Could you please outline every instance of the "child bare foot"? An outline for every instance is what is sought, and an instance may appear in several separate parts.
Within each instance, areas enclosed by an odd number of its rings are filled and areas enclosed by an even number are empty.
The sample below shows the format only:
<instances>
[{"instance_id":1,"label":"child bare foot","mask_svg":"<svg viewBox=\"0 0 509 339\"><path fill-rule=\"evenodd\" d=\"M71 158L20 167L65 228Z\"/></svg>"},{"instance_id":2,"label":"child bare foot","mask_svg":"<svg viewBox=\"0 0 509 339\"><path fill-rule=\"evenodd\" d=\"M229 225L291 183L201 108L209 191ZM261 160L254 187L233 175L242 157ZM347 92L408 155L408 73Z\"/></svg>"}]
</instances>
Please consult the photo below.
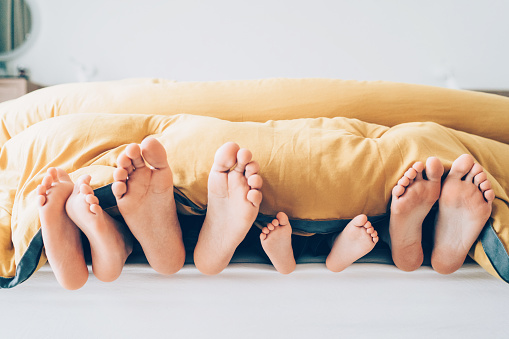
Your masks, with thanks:
<instances>
[{"instance_id":1,"label":"child bare foot","mask_svg":"<svg viewBox=\"0 0 509 339\"><path fill-rule=\"evenodd\" d=\"M475 163L472 156L465 154L454 160L451 169L443 183L435 229L434 245L432 253L431 264L436 271L443 274L448 274L452 273L461 267L470 249L482 230L492 211L492 203L495 197L494 192L491 188L491 184L481 165Z\"/></svg>"},{"instance_id":2,"label":"child bare foot","mask_svg":"<svg viewBox=\"0 0 509 339\"><path fill-rule=\"evenodd\" d=\"M402 270L407 271L412 271L420 267L423 261L422 238L422 223L434 204L440 198L441 182L441 178L444 172L444 168L440 160L434 157L429 157L426 162L426 179L423 175L424 165L420 162L416 162L404 175L398 182L392 192L392 198L389 230L391 241L392 258L396 266Z\"/></svg>"},{"instance_id":3,"label":"child bare foot","mask_svg":"<svg viewBox=\"0 0 509 339\"><path fill-rule=\"evenodd\" d=\"M93 190L90 186L90 176L82 176L77 182L71 194L67 200L66 207L67 214L72 221L78 226L88 239L90 243L92 262L92 269L95 276L100 280L106 282L111 282L118 278L122 270L126 260L132 251L132 236L125 230L123 225L104 212L100 206L98 198L93 194Z\"/></svg>"},{"instance_id":4,"label":"child bare foot","mask_svg":"<svg viewBox=\"0 0 509 339\"><path fill-rule=\"evenodd\" d=\"M77 226L73 223L67 215L65 209L65 203L73 190L74 184L66 172L61 169L54 168L50 168L43 180L41 185L37 187L40 220L46 255L58 282L66 289L74 290L83 286L86 282L88 278L88 270L85 262L81 239L81 232Z\"/></svg>"},{"instance_id":5,"label":"child bare foot","mask_svg":"<svg viewBox=\"0 0 509 339\"><path fill-rule=\"evenodd\" d=\"M282 212L279 212L274 220L262 229L262 233L260 235L261 244L265 252L278 272L284 274L288 274L294 271L296 267L296 263L293 252L292 243L292 229L288 218L286 214Z\"/></svg>"},{"instance_id":6,"label":"child bare foot","mask_svg":"<svg viewBox=\"0 0 509 339\"><path fill-rule=\"evenodd\" d=\"M331 251L326 259L326 265L328 269L334 272L340 272L371 251L379 240L377 232L372 226L365 215L361 214L352 219L343 230L336 238L333 244Z\"/></svg>"},{"instance_id":7,"label":"child bare foot","mask_svg":"<svg viewBox=\"0 0 509 339\"><path fill-rule=\"evenodd\" d=\"M206 217L200 233L194 254L195 265L204 274L216 274L221 272L229 263L237 247L245 237L257 216L262 198L261 188L263 179L258 175L259 165L253 161L251 152L246 149L241 149L236 143L230 142L220 147L216 153L213 165L208 180L208 204Z\"/></svg>"},{"instance_id":8,"label":"child bare foot","mask_svg":"<svg viewBox=\"0 0 509 339\"><path fill-rule=\"evenodd\" d=\"M113 174L115 181L112 186L112 191L116 198L119 210L132 233L139 242L151 267L161 274L172 274L178 271L183 267L185 260L185 252L180 225L178 220L174 196L173 175L169 166L165 149L161 143L152 137L147 137L140 145L136 144L129 145L117 160L118 167Z\"/></svg>"}]
</instances>

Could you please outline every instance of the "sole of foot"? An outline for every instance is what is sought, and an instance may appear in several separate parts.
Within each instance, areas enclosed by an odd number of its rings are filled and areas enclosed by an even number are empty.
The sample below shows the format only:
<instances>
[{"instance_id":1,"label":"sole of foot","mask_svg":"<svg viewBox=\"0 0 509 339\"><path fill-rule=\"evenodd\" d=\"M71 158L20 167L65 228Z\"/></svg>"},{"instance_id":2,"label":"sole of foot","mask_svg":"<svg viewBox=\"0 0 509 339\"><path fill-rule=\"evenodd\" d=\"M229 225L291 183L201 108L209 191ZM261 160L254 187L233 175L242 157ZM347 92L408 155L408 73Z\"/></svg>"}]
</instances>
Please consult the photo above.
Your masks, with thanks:
<instances>
[{"instance_id":1,"label":"sole of foot","mask_svg":"<svg viewBox=\"0 0 509 339\"><path fill-rule=\"evenodd\" d=\"M292 243L292 229L287 215L283 212L279 212L274 220L261 230L260 238L262 247L276 269L279 272L283 274L288 274L294 271L296 267L296 263L293 252Z\"/></svg>"},{"instance_id":2,"label":"sole of foot","mask_svg":"<svg viewBox=\"0 0 509 339\"><path fill-rule=\"evenodd\" d=\"M104 282L110 282L115 280L119 277L127 258L132 253L133 242L130 233L126 230L122 224L114 219L100 208L98 198L94 195L93 190L90 186L90 176L84 176L79 178L72 192L67 201L66 206L67 214L74 223L78 226L88 239L90 244L92 261L92 269L95 276L100 280Z\"/></svg>"},{"instance_id":3,"label":"sole of foot","mask_svg":"<svg viewBox=\"0 0 509 339\"><path fill-rule=\"evenodd\" d=\"M65 205L74 188L74 184L66 172L58 168L50 168L47 173L42 182L37 188L39 211L42 235L45 248L46 255L58 282L65 288L71 290L75 290L80 288L87 282L89 273L84 257L81 238L81 231L68 216L65 210Z\"/></svg>"},{"instance_id":4,"label":"sole of foot","mask_svg":"<svg viewBox=\"0 0 509 339\"><path fill-rule=\"evenodd\" d=\"M326 267L333 272L338 272L342 271L356 261L371 251L379 240L378 234L369 221L366 215L361 214L352 219L343 230L335 239L330 252L326 259Z\"/></svg>"},{"instance_id":5,"label":"sole of foot","mask_svg":"<svg viewBox=\"0 0 509 339\"><path fill-rule=\"evenodd\" d=\"M455 160L442 186L442 190L439 202L439 207L435 227L434 245L432 253L431 263L435 271L444 274L451 274L461 267L470 249L476 240L491 215L492 205L495 195L490 182L481 165L474 162L472 155L464 154Z\"/></svg>"},{"instance_id":6,"label":"sole of foot","mask_svg":"<svg viewBox=\"0 0 509 339\"><path fill-rule=\"evenodd\" d=\"M439 199L441 190L441 178L444 172L444 168L440 160L434 157L427 158L426 165L421 162L417 162L409 169L405 173L398 183L393 189L392 194L391 209L389 229L391 244L392 257L394 262L397 267L404 271L412 271L418 268L422 265L424 256L422 246L422 224L425 218L437 200Z\"/></svg>"},{"instance_id":7,"label":"sole of foot","mask_svg":"<svg viewBox=\"0 0 509 339\"><path fill-rule=\"evenodd\" d=\"M167 275L175 273L183 267L185 260L185 250L174 198L173 177L167 158L166 152L162 144L154 138L148 137L140 144L129 144L117 159L117 169L113 172L114 181L112 188L120 212L133 235L138 240L151 267L159 273Z\"/></svg>"},{"instance_id":8,"label":"sole of foot","mask_svg":"<svg viewBox=\"0 0 509 339\"><path fill-rule=\"evenodd\" d=\"M258 163L252 160L252 155L249 150L240 148L236 143L228 142L219 148L216 153L208 181L208 203L206 217L200 233L194 254L195 265L202 273L211 275L220 273L229 263L237 247L244 238L254 222L257 216L262 198L261 190L263 179L258 175L259 167Z\"/></svg>"}]
</instances>

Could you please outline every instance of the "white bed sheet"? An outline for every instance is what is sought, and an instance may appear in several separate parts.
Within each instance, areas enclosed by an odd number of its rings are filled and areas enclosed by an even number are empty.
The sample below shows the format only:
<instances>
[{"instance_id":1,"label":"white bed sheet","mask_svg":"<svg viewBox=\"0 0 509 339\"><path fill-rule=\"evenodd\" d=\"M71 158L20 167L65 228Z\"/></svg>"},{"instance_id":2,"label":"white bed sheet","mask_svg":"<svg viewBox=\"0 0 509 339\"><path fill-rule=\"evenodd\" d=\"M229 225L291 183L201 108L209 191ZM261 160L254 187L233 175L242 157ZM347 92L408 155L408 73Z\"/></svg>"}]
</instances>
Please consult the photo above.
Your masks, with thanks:
<instances>
[{"instance_id":1,"label":"white bed sheet","mask_svg":"<svg viewBox=\"0 0 509 339\"><path fill-rule=\"evenodd\" d=\"M85 287L77 291L66 291L58 285L49 266L45 266L26 282L10 290L0 290L1 312L1 338L317 338L479 338L507 338L509 285L491 276L475 263L467 263L457 272L448 276L440 275L427 266L410 273L402 272L392 265L356 263L337 275L327 271L323 264L300 264L295 272L287 276L277 273L271 266L262 264L231 264L219 276L204 276L192 265L187 265L174 276L159 276L145 264L127 264L120 279L112 283L101 283L92 274Z\"/></svg>"}]
</instances>

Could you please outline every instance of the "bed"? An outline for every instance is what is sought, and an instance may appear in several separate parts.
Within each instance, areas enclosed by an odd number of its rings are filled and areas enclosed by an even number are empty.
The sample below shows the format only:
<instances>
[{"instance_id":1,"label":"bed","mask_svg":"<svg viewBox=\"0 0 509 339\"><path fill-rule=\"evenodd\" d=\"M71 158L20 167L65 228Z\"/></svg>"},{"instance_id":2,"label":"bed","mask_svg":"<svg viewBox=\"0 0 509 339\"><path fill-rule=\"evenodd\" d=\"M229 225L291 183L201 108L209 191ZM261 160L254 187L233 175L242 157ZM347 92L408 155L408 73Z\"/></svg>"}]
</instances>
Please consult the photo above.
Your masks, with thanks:
<instances>
[{"instance_id":1,"label":"bed","mask_svg":"<svg viewBox=\"0 0 509 339\"><path fill-rule=\"evenodd\" d=\"M372 252L341 273L335 275L325 269L323 253L311 250L299 257L297 270L289 276L279 275L255 246L258 229L254 227L225 271L214 277L201 275L189 259L181 271L170 277L158 275L149 267L139 250L131 256L120 278L111 284L101 283L91 275L88 284L77 292L67 292L59 286L45 261L36 210L22 199L17 208L21 221L11 228L13 246L4 246L2 283L13 290L2 290L2 319L6 324L3 334L15 337L144 337L159 336L194 337L306 337L311 335L371 337L375 335L385 337L504 337L503 324L509 313L502 308L509 296L506 282L509 275L506 245L508 241L505 181L504 176L499 187L497 213L471 251L471 258L456 273L446 276L434 272L427 263L415 272L405 273L393 266L388 246L380 242ZM93 114L107 114L112 120L124 115L144 120L146 115L169 116L185 113L175 120L193 123L194 119L205 119L207 124L216 122L211 117L253 125L277 119L282 121L339 116L385 126L394 126L415 121L430 122L433 128L447 128L470 151L479 143L487 142L506 153L509 99L494 95L405 84L345 81L329 79L271 79L256 81L201 83L180 83L158 79L132 79L115 82L63 85L37 91L17 100L0 105L3 126L2 145L9 144L27 130L37 130L40 121L63 121ZM202 197L181 189L177 196L182 214L199 215L204 211ZM414 160L413 155L392 168L394 178L383 184L381 199L373 208L377 215L385 213L390 190L402 169ZM112 171L100 166L87 168L101 179L93 183L97 193L107 190ZM24 182L16 197L30 197L29 189L38 179L37 172ZM197 234L184 231L187 248L191 251ZM492 157L484 161L492 172L503 173L504 166L491 165ZM315 233L311 223L303 221L300 228L308 236ZM444 147L443 160L447 162L455 155ZM106 192L103 207L112 213ZM273 212L266 205L261 220ZM72 159L76 177L81 170ZM4 212L2 220L11 219L11 214ZM136 138L145 137L144 130Z\"/></svg>"}]
</instances>

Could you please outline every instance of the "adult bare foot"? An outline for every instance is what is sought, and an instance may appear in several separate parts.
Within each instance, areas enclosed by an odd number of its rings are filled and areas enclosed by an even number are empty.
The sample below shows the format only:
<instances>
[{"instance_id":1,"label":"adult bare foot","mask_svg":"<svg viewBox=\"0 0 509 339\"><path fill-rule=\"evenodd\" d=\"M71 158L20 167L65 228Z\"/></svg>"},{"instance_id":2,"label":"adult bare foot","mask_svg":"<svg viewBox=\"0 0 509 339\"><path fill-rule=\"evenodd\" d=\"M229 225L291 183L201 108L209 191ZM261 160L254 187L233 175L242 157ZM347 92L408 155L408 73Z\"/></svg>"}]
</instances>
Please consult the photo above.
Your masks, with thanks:
<instances>
[{"instance_id":1,"label":"adult bare foot","mask_svg":"<svg viewBox=\"0 0 509 339\"><path fill-rule=\"evenodd\" d=\"M124 265L127 258L132 253L133 242L131 234L124 228L125 226L108 215L99 205L99 200L94 194L90 185L90 176L82 176L78 180L71 194L67 200L66 207L67 214L72 221L78 226L88 239L90 243L93 273L100 280L106 282L110 282L117 279L122 271Z\"/></svg>"},{"instance_id":2,"label":"adult bare foot","mask_svg":"<svg viewBox=\"0 0 509 339\"><path fill-rule=\"evenodd\" d=\"M46 255L58 282L66 289L74 290L80 288L85 284L88 278L88 269L85 262L81 239L81 232L77 226L73 223L67 215L65 209L65 203L73 190L74 184L66 172L61 169L55 168L50 168L37 189L39 209L42 233Z\"/></svg>"},{"instance_id":3,"label":"adult bare foot","mask_svg":"<svg viewBox=\"0 0 509 339\"><path fill-rule=\"evenodd\" d=\"M236 143L228 142L219 148L215 155L214 163L210 172L208 182L208 204L206 217L200 233L194 254L195 265L204 274L216 274L221 272L229 263L237 247L245 237L257 216L262 198L261 188L263 179L258 175L259 165L253 161L251 152L246 149L241 149Z\"/></svg>"},{"instance_id":4,"label":"adult bare foot","mask_svg":"<svg viewBox=\"0 0 509 339\"><path fill-rule=\"evenodd\" d=\"M435 228L434 245L432 253L431 264L436 271L443 274L451 274L461 267L470 249L482 230L492 211L492 205L495 195L490 183L481 165L475 163L472 155L464 154L455 160L443 184L439 204L439 208Z\"/></svg>"},{"instance_id":5,"label":"adult bare foot","mask_svg":"<svg viewBox=\"0 0 509 339\"><path fill-rule=\"evenodd\" d=\"M174 197L173 182L173 176L167 160L166 152L162 144L152 137L147 137L140 145L136 144L129 145L117 160L118 167L113 174L115 181L112 186L112 191L116 198L119 210L132 233L139 242L151 267L161 274L172 274L178 271L183 267L185 260L185 252L180 225L178 219Z\"/></svg>"},{"instance_id":6,"label":"adult bare foot","mask_svg":"<svg viewBox=\"0 0 509 339\"><path fill-rule=\"evenodd\" d=\"M294 271L296 267L296 262L294 257L291 238L292 230L288 217L284 212L279 212L274 220L261 230L260 238L262 247L276 269L279 272L283 274L288 274Z\"/></svg>"},{"instance_id":7,"label":"adult bare foot","mask_svg":"<svg viewBox=\"0 0 509 339\"><path fill-rule=\"evenodd\" d=\"M393 189L391 206L389 230L391 241L392 258L396 266L402 270L407 271L412 271L420 267L423 261L422 238L422 223L434 204L440 198L441 182L441 178L444 172L444 168L440 160L434 157L429 157L426 162L426 179L423 175L424 165L420 162L416 162L404 175Z\"/></svg>"},{"instance_id":8,"label":"adult bare foot","mask_svg":"<svg viewBox=\"0 0 509 339\"><path fill-rule=\"evenodd\" d=\"M370 252L375 246L379 239L377 232L372 226L365 215L361 214L352 219L343 230L336 238L333 244L331 251L326 259L326 265L328 269L334 272L340 272L360 258Z\"/></svg>"}]
</instances>

